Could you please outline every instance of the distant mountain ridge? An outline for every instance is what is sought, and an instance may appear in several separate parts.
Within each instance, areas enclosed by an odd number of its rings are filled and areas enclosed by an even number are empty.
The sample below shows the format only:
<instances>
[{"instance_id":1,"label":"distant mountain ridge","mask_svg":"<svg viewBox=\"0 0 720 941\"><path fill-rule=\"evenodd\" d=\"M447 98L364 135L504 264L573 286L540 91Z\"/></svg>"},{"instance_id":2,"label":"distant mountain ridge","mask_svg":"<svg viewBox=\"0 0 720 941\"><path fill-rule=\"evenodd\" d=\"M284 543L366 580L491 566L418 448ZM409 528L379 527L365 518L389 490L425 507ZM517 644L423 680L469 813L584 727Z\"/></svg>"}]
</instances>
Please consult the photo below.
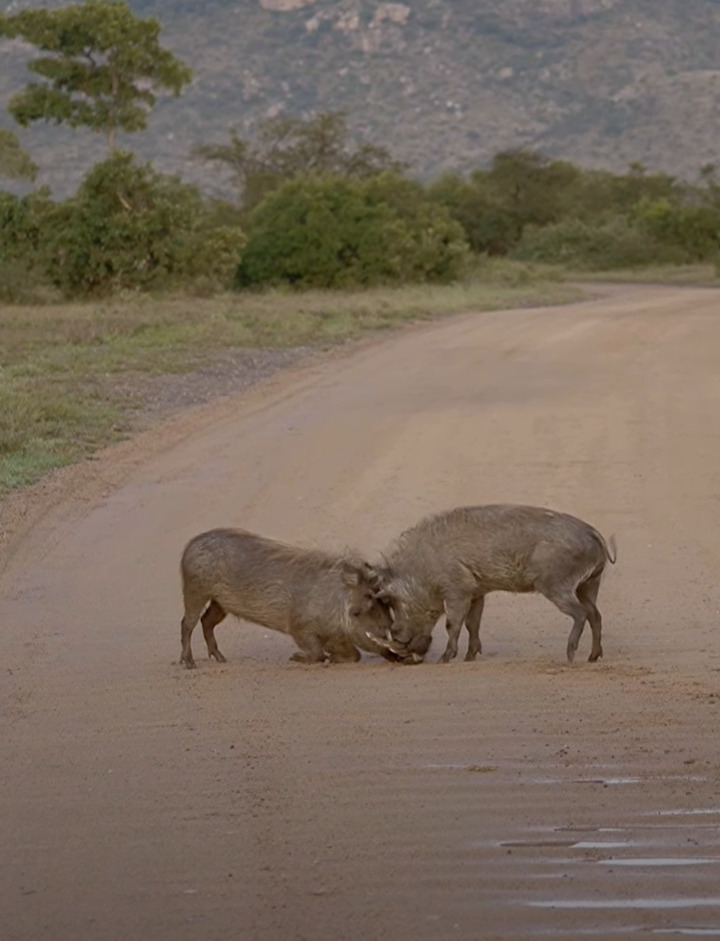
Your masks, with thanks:
<instances>
[{"instance_id":1,"label":"distant mountain ridge","mask_svg":"<svg viewBox=\"0 0 720 941\"><path fill-rule=\"evenodd\" d=\"M350 125L410 163L415 174L427 178L446 170L466 170L485 164L497 150L525 145L584 165L623 170L632 161L692 178L703 164L720 160L720 0L475 0L410 0L390 3L351 0L130 0L130 6L139 16L156 16L162 24L161 42L193 68L196 78L180 99L161 99L147 132L127 137L124 143L162 170L178 172L218 192L223 183L217 171L189 159L194 143L225 140L230 124L248 137L261 119L284 112L298 114L319 110L346 110ZM38 127L21 135L54 191L65 195L103 151L102 142L86 132ZM26 51L17 43L3 43L0 61L0 104L29 80ZM7 13L38 4L17 0L0 5ZM14 127L9 114L0 112L0 126Z\"/></svg>"}]
</instances>

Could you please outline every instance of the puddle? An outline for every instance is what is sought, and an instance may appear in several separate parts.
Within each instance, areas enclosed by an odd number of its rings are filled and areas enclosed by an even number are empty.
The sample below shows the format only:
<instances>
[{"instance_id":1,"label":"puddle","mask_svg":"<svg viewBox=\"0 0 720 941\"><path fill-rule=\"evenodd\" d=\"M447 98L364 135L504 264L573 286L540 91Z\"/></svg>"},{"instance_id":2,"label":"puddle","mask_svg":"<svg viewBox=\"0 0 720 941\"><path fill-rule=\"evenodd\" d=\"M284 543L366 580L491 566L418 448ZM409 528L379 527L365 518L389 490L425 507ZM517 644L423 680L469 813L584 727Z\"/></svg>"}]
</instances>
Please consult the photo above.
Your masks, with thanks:
<instances>
[{"instance_id":1,"label":"puddle","mask_svg":"<svg viewBox=\"0 0 720 941\"><path fill-rule=\"evenodd\" d=\"M586 827L574 826L554 827L555 832L602 833L626 832L627 828L590 826Z\"/></svg>"},{"instance_id":2,"label":"puddle","mask_svg":"<svg viewBox=\"0 0 720 941\"><path fill-rule=\"evenodd\" d=\"M689 830L696 831L712 831L717 833L719 828L718 823L701 823L693 821L692 822L672 823L634 823L630 829L634 830L655 831L670 831L674 830L685 831Z\"/></svg>"},{"instance_id":3,"label":"puddle","mask_svg":"<svg viewBox=\"0 0 720 941\"><path fill-rule=\"evenodd\" d=\"M639 845L633 841L592 841L558 840L546 839L548 840L525 840L505 841L495 844L501 847L520 848L559 848L582 849L618 849Z\"/></svg>"},{"instance_id":4,"label":"puddle","mask_svg":"<svg viewBox=\"0 0 720 941\"><path fill-rule=\"evenodd\" d=\"M623 926L583 927L576 927L568 929L555 927L549 928L535 928L527 937L549 936L553 938L566 937L573 939L577 937L598 937L603 938L618 934L626 938L629 934L640 933L647 930L640 926L621 925Z\"/></svg>"},{"instance_id":5,"label":"puddle","mask_svg":"<svg viewBox=\"0 0 720 941\"><path fill-rule=\"evenodd\" d=\"M711 897L709 898L622 899L612 900L573 900L563 901L559 900L531 902L524 903L531 907L556 909L581 910L641 909L646 910L720 907L720 897Z\"/></svg>"},{"instance_id":6,"label":"puddle","mask_svg":"<svg viewBox=\"0 0 720 941\"><path fill-rule=\"evenodd\" d=\"M681 775L652 775L647 777L629 776L596 777L590 778L571 779L570 783L583 784L624 785L641 783L644 781L677 781L700 782L706 781L707 777L703 775L694 775L685 774Z\"/></svg>"},{"instance_id":7,"label":"puddle","mask_svg":"<svg viewBox=\"0 0 720 941\"><path fill-rule=\"evenodd\" d=\"M424 770L467 770L470 766L466 763L458 763L448 762L446 763L435 763L425 764L420 767Z\"/></svg>"},{"instance_id":8,"label":"puddle","mask_svg":"<svg viewBox=\"0 0 720 941\"><path fill-rule=\"evenodd\" d=\"M645 816L673 816L696 815L720 815L720 808L705 808L701 809L682 810L678 809L671 810L649 811L645 812Z\"/></svg>"},{"instance_id":9,"label":"puddle","mask_svg":"<svg viewBox=\"0 0 720 941\"><path fill-rule=\"evenodd\" d=\"M661 928L651 929L651 934L666 934L691 936L720 937L720 926L712 928L706 927L689 927Z\"/></svg>"},{"instance_id":10,"label":"puddle","mask_svg":"<svg viewBox=\"0 0 720 941\"><path fill-rule=\"evenodd\" d=\"M519 848L570 848L576 846L575 842L570 840L566 841L556 840L538 840L536 841L508 841L497 844L502 847Z\"/></svg>"},{"instance_id":11,"label":"puddle","mask_svg":"<svg viewBox=\"0 0 720 941\"><path fill-rule=\"evenodd\" d=\"M597 849L595 850L610 849L625 848L638 844L631 841L580 841L572 844L572 848L579 849Z\"/></svg>"},{"instance_id":12,"label":"puddle","mask_svg":"<svg viewBox=\"0 0 720 941\"><path fill-rule=\"evenodd\" d=\"M591 784L607 786L625 785L642 783L643 779L636 777L580 778L569 778L546 776L536 776L534 777L521 779L518 783L525 784L547 785L560 784Z\"/></svg>"},{"instance_id":13,"label":"puddle","mask_svg":"<svg viewBox=\"0 0 720 941\"><path fill-rule=\"evenodd\" d=\"M572 937L585 936L599 936L604 937L619 934L626 936L630 933L697 936L720 938L720 926L715 928L709 927L679 927L647 928L643 926L611 926L563 929L556 928L536 930L532 932L533 936L549 935L556 937L568 936Z\"/></svg>"},{"instance_id":14,"label":"puddle","mask_svg":"<svg viewBox=\"0 0 720 941\"><path fill-rule=\"evenodd\" d=\"M636 858L614 858L603 860L598 860L597 864L619 866L640 867L687 866L716 864L720 863L720 858L660 857L653 857L643 858L640 857Z\"/></svg>"},{"instance_id":15,"label":"puddle","mask_svg":"<svg viewBox=\"0 0 720 941\"><path fill-rule=\"evenodd\" d=\"M490 767L490 765L477 761L456 761L438 762L424 763L415 767L421 770L459 770L463 771L472 770L482 767ZM514 774L514 769L510 768L509 771ZM492 766L494 771L496 766Z\"/></svg>"},{"instance_id":16,"label":"puddle","mask_svg":"<svg viewBox=\"0 0 720 941\"><path fill-rule=\"evenodd\" d=\"M647 777L633 776L618 776L578 778L567 778L555 776L537 776L523 779L518 783L526 783L547 785L552 784L587 784L607 786L624 786L657 781L675 781L702 782L708 779L703 775L652 775ZM720 813L720 810L708 811Z\"/></svg>"}]
</instances>

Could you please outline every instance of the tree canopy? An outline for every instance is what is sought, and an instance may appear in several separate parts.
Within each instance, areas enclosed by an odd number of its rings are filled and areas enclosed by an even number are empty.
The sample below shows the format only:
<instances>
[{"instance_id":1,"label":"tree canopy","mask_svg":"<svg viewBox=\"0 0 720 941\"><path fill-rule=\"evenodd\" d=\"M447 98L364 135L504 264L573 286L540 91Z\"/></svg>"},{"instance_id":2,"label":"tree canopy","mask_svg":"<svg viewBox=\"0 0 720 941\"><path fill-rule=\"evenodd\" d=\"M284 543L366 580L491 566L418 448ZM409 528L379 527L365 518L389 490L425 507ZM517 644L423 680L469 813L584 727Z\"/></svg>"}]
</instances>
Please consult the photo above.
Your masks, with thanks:
<instances>
[{"instance_id":1,"label":"tree canopy","mask_svg":"<svg viewBox=\"0 0 720 941\"><path fill-rule=\"evenodd\" d=\"M9 110L22 127L39 120L85 127L104 134L110 149L114 149L117 131L135 132L146 128L148 115L156 101L155 91L163 87L177 96L191 77L191 70L158 43L160 24L155 18L138 19L123 0L89 0L84 3L53 9L27 9L15 15L0 15L0 36L23 39L47 54L30 61L28 68L42 80L31 83L11 99Z\"/></svg>"},{"instance_id":2,"label":"tree canopy","mask_svg":"<svg viewBox=\"0 0 720 941\"><path fill-rule=\"evenodd\" d=\"M247 222L248 243L243 255L239 273L239 285L288 284L296 288L332 288L410 282L451 281L462 273L467 246L462 229L444 208L425 200L420 184L404 181L390 172L364 180L353 180L337 174L313 174L289 179L250 213Z\"/></svg>"},{"instance_id":3,"label":"tree canopy","mask_svg":"<svg viewBox=\"0 0 720 941\"><path fill-rule=\"evenodd\" d=\"M7 129L0 129L0 177L18 180L34 180L38 170L37 166L31 158L21 147L17 135Z\"/></svg>"},{"instance_id":4,"label":"tree canopy","mask_svg":"<svg viewBox=\"0 0 720 941\"><path fill-rule=\"evenodd\" d=\"M225 165L230 171L244 209L248 210L259 204L265 196L277 189L286 181L308 174L331 174L358 179L369 177L387 170L403 171L407 165L393 159L387 148L369 143L353 144L344 112L319 112L308 118L281 116L262 122L253 144L241 139L235 129L230 129L230 143L199 145L192 151L196 157Z\"/></svg>"}]
</instances>

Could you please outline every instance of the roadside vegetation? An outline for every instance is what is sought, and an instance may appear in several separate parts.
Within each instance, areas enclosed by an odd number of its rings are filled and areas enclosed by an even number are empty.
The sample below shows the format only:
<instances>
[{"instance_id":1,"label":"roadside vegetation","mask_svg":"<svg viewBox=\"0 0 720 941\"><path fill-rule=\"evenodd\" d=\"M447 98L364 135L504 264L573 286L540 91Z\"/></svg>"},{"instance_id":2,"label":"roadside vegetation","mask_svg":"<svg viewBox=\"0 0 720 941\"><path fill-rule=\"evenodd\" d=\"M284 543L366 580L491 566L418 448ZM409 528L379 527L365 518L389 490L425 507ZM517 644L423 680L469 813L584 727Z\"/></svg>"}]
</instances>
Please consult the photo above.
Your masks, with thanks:
<instances>
[{"instance_id":1,"label":"roadside vegetation","mask_svg":"<svg viewBox=\"0 0 720 941\"><path fill-rule=\"evenodd\" d=\"M116 147L117 132L143 132L159 94L181 95L193 72L161 46L158 20L137 18L123 1L91 0L83 4L0 15L0 40L21 38L40 53L29 65L35 78L9 102L9 112L22 128L36 121L67 125L104 136L108 156L90 169L71 198L60 200L34 183L39 169L15 132L0 131L0 207L0 492L32 481L50 467L73 461L125 432L140 397L131 399L116 377L193 370L224 349L326 346L404 322L467 310L556 303L578 296L564 281L569 271L574 277L716 282L720 255L720 181L713 166L705 166L691 184L634 164L625 175L585 169L526 150L498 153L489 166L420 183L387 149L357 138L340 112L276 117L265 122L251 141L230 130L227 141L197 145L191 157L232 183L234 197L220 200Z\"/></svg>"},{"instance_id":2,"label":"roadside vegetation","mask_svg":"<svg viewBox=\"0 0 720 941\"><path fill-rule=\"evenodd\" d=\"M134 412L143 405L140 381L134 394L128 392L127 378L190 371L212 362L214 355L235 348L259 349L294 347L328 349L347 340L402 324L474 309L485 310L566 302L578 296L578 291L561 282L555 275L529 265L490 264L482 280L469 280L461 284L343 291L228 293L209 298L130 296L92 302L0 307L0 493L30 483L51 467L70 463L125 435L132 426Z\"/></svg>"}]
</instances>

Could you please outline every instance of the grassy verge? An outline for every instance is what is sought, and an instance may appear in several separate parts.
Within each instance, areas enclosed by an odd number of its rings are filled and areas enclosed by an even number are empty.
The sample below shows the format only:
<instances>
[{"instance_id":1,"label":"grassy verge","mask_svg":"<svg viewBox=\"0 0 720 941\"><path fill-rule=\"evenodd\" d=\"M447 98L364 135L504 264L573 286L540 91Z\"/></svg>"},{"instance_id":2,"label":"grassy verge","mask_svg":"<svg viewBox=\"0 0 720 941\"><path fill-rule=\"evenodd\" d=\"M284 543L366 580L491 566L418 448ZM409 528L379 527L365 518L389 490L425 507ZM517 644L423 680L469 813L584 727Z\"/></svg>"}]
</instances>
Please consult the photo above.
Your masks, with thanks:
<instances>
[{"instance_id":1,"label":"grassy verge","mask_svg":"<svg viewBox=\"0 0 720 941\"><path fill-rule=\"evenodd\" d=\"M563 268L563 275L567 280L579 282L632 283L710 286L715 287L720 285L720 271L713 264L695 264L693 265L662 265L640 268L609 271L569 271Z\"/></svg>"},{"instance_id":2,"label":"grassy verge","mask_svg":"<svg viewBox=\"0 0 720 941\"><path fill-rule=\"evenodd\" d=\"M134 297L99 303L29 307L0 307L0 494L32 482L50 468L71 463L129 432L132 410L143 404L120 395L112 382L124 373L164 374L191 371L219 351L231 348L328 347L370 332L468 310L483 310L562 303L578 298L578 290L562 283L559 275L525 265L495 264L484 267L481 280L445 287L418 287L335 293L231 295L211 299Z\"/></svg>"}]
</instances>

